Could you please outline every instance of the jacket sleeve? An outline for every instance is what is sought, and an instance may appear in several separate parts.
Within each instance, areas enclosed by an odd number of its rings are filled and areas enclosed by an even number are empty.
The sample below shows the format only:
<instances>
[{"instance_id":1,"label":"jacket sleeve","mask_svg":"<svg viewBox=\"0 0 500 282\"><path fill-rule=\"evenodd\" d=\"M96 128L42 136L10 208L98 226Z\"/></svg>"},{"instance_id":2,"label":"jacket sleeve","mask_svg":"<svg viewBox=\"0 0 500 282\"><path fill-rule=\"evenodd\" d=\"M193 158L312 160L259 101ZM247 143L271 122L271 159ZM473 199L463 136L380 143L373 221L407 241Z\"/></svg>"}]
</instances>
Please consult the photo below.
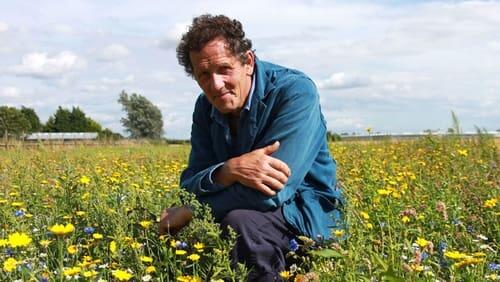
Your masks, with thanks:
<instances>
[{"instance_id":1,"label":"jacket sleeve","mask_svg":"<svg viewBox=\"0 0 500 282\"><path fill-rule=\"evenodd\" d=\"M280 141L280 147L272 156L279 159L287 164L291 170L291 174L284 188L271 199L277 206L281 206L287 201L292 199L301 185L316 159L319 151L326 138L326 125L321 113L319 97L316 87L312 81L308 78L300 77L287 89L287 93L280 93L279 107L274 119L265 133L259 146L267 145L276 141Z\"/></svg>"},{"instance_id":2,"label":"jacket sleeve","mask_svg":"<svg viewBox=\"0 0 500 282\"><path fill-rule=\"evenodd\" d=\"M197 100L193 114L193 120L191 134L191 150L189 158L188 167L181 173L180 186L198 196L208 194L215 193L223 189L223 187L212 182L210 179L211 174L221 163L217 161L213 148L212 139L210 136L210 120L208 116L209 109L210 109L204 101L202 95Z\"/></svg>"},{"instance_id":3,"label":"jacket sleeve","mask_svg":"<svg viewBox=\"0 0 500 282\"><path fill-rule=\"evenodd\" d=\"M266 127L258 141L255 148L260 148L273 143L275 141L280 141L280 147L272 156L285 162L291 168L291 175L283 190L273 197L268 197L257 191L237 183L221 191L216 195L207 195L198 199L211 206L214 216L220 219L224 214L233 209L252 209L264 211L281 206L287 201L293 198L311 167L325 138L326 127L320 111L319 98L315 85L309 79L300 78L276 97L273 107L274 114L271 114L273 120L266 121Z\"/></svg>"}]
</instances>

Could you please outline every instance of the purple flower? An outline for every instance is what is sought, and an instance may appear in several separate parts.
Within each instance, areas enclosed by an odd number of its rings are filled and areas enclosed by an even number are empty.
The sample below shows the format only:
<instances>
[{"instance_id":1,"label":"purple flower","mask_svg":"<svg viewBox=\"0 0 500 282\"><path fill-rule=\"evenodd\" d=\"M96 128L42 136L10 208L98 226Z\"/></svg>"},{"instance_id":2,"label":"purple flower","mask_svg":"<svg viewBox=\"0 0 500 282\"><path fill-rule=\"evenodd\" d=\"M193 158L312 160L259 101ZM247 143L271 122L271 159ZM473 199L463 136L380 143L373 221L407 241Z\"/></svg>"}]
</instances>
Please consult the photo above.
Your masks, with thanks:
<instances>
[{"instance_id":1,"label":"purple flower","mask_svg":"<svg viewBox=\"0 0 500 282\"><path fill-rule=\"evenodd\" d=\"M21 217L25 215L25 212L22 210L19 210L15 211L15 216L17 217Z\"/></svg>"},{"instance_id":2,"label":"purple flower","mask_svg":"<svg viewBox=\"0 0 500 282\"><path fill-rule=\"evenodd\" d=\"M291 239L289 242L289 249L294 252L298 250L299 248L299 246L296 240L295 239Z\"/></svg>"},{"instance_id":3,"label":"purple flower","mask_svg":"<svg viewBox=\"0 0 500 282\"><path fill-rule=\"evenodd\" d=\"M444 251L447 247L447 246L446 242L442 241L441 240L438 244L438 249L439 253L442 253L440 254L444 253Z\"/></svg>"},{"instance_id":4,"label":"purple flower","mask_svg":"<svg viewBox=\"0 0 500 282\"><path fill-rule=\"evenodd\" d=\"M186 246L188 246L186 242L177 242L176 244L176 248L183 249L188 247Z\"/></svg>"},{"instance_id":5,"label":"purple flower","mask_svg":"<svg viewBox=\"0 0 500 282\"><path fill-rule=\"evenodd\" d=\"M84 228L84 232L87 234L91 234L95 232L95 228L88 226L90 227L86 227Z\"/></svg>"},{"instance_id":6,"label":"purple flower","mask_svg":"<svg viewBox=\"0 0 500 282\"><path fill-rule=\"evenodd\" d=\"M421 260L423 261L429 257L429 254L426 252L422 252L421 255Z\"/></svg>"},{"instance_id":7,"label":"purple flower","mask_svg":"<svg viewBox=\"0 0 500 282\"><path fill-rule=\"evenodd\" d=\"M493 271L499 271L500 269L500 264L496 263L490 263L489 265L488 263L488 268Z\"/></svg>"}]
</instances>

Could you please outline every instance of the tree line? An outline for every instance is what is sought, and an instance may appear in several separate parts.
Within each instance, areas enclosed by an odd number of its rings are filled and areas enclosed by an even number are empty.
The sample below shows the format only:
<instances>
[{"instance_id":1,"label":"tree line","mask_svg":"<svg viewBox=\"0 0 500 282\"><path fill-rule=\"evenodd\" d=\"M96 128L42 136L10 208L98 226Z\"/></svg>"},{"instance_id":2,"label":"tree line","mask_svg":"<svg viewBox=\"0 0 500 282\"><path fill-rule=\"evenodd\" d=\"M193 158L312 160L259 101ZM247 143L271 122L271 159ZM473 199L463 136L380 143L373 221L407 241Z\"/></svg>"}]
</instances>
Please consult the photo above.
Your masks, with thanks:
<instances>
[{"instance_id":1,"label":"tree line","mask_svg":"<svg viewBox=\"0 0 500 282\"><path fill-rule=\"evenodd\" d=\"M4 105L0 107L0 137L5 138L21 138L28 134L38 132L98 132L99 138L114 139L119 139L124 137L120 134L115 132L108 128L103 128L97 121L86 115L84 111L78 106L70 109L59 106L54 114L50 116L46 122L42 123L36 112L33 108L22 106L18 108ZM163 135L163 121L162 114L159 108L152 103L144 96L134 93L130 95L123 91L119 95L118 101L122 106L122 108L126 115L120 120L126 131L130 134L129 138L137 138L160 139Z\"/></svg>"}]
</instances>

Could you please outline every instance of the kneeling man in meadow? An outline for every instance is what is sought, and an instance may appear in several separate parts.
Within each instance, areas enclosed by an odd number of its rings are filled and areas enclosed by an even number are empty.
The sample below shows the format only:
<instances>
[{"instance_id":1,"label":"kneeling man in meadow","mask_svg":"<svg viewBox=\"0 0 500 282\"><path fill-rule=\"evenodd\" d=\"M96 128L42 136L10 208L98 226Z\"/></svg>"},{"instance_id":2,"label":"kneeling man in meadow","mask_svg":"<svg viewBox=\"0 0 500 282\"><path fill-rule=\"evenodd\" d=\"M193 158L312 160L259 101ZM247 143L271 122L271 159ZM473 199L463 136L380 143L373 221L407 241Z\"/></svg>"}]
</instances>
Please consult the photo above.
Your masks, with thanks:
<instances>
[{"instance_id":1,"label":"kneeling man in meadow","mask_svg":"<svg viewBox=\"0 0 500 282\"><path fill-rule=\"evenodd\" d=\"M209 205L215 218L225 231L229 226L237 232L238 238L231 254L232 261L245 263L251 270L249 281L274 281L279 279L279 272L285 268L285 255L288 251L290 240L301 234L314 239L329 239L332 230L342 224L342 204L344 200L336 184L336 164L329 152L326 136L326 125L320 109L318 91L312 80L302 72L259 60L253 50L251 41L246 38L240 22L224 16L203 15L195 18L177 48L177 57L187 74L197 82L203 92L197 99L194 110L191 137L191 150L188 166L181 176L181 187L195 194L200 202ZM175 233L189 221L191 213L188 207L166 209L161 217L160 233Z\"/></svg>"}]
</instances>

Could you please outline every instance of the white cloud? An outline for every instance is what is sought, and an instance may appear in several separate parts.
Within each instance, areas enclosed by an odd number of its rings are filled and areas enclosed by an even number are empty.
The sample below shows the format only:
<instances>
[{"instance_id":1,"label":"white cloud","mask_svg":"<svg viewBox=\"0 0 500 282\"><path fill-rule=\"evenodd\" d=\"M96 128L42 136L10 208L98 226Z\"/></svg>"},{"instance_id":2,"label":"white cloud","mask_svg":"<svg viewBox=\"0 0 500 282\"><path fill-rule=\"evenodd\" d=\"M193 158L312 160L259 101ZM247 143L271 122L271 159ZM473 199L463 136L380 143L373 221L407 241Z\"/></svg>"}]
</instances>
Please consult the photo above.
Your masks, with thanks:
<instances>
[{"instance_id":1,"label":"white cloud","mask_svg":"<svg viewBox=\"0 0 500 282\"><path fill-rule=\"evenodd\" d=\"M8 31L9 27L6 23L2 22L0 22L0 33L2 33Z\"/></svg>"},{"instance_id":2,"label":"white cloud","mask_svg":"<svg viewBox=\"0 0 500 282\"><path fill-rule=\"evenodd\" d=\"M166 83L170 83L175 81L175 78L173 74L169 72L159 71L154 73L153 73L152 77L157 81L159 82Z\"/></svg>"},{"instance_id":3,"label":"white cloud","mask_svg":"<svg viewBox=\"0 0 500 282\"><path fill-rule=\"evenodd\" d=\"M324 89L339 89L352 88L363 87L367 86L371 84L371 79L369 78L362 77L355 75L348 75L343 72L337 72L339 73L334 73L328 78L317 83L319 88Z\"/></svg>"},{"instance_id":4,"label":"white cloud","mask_svg":"<svg viewBox=\"0 0 500 282\"><path fill-rule=\"evenodd\" d=\"M488 43L488 47L493 51L500 52L500 41L492 41Z\"/></svg>"},{"instance_id":5,"label":"white cloud","mask_svg":"<svg viewBox=\"0 0 500 282\"><path fill-rule=\"evenodd\" d=\"M123 45L119 44L111 44L100 51L98 55L98 59L104 61L115 61L120 60L128 56L129 56L130 52L128 48Z\"/></svg>"},{"instance_id":6,"label":"white cloud","mask_svg":"<svg viewBox=\"0 0 500 282\"><path fill-rule=\"evenodd\" d=\"M70 25L64 24L59 24L54 26L53 26L52 30L57 33L65 34L69 35L73 33L74 31L74 30Z\"/></svg>"},{"instance_id":7,"label":"white cloud","mask_svg":"<svg viewBox=\"0 0 500 282\"><path fill-rule=\"evenodd\" d=\"M109 78L105 77L100 80L101 83L107 85L120 85L133 83L135 80L135 76L131 74L122 79L116 78Z\"/></svg>"},{"instance_id":8,"label":"white cloud","mask_svg":"<svg viewBox=\"0 0 500 282\"><path fill-rule=\"evenodd\" d=\"M8 98L12 98L19 97L21 90L15 87L9 86L10 87L6 87L0 88L0 97Z\"/></svg>"},{"instance_id":9,"label":"white cloud","mask_svg":"<svg viewBox=\"0 0 500 282\"><path fill-rule=\"evenodd\" d=\"M59 77L84 68L86 65L85 61L77 55L69 51L64 51L51 57L47 53L35 52L23 56L21 64L12 67L8 69L10 73L21 76L29 76L42 79Z\"/></svg>"},{"instance_id":10,"label":"white cloud","mask_svg":"<svg viewBox=\"0 0 500 282\"><path fill-rule=\"evenodd\" d=\"M189 24L187 23L178 23L173 26L173 28L168 31L165 37L157 42L157 45L162 48L166 49L175 48L179 42L182 36L182 34L186 32L188 28Z\"/></svg>"},{"instance_id":11,"label":"white cloud","mask_svg":"<svg viewBox=\"0 0 500 282\"><path fill-rule=\"evenodd\" d=\"M135 80L135 76L131 74L123 78L112 78L104 77L99 80L99 81L92 83L88 83L80 88L82 91L87 92L93 93L94 92L102 92L107 91L111 88L109 87L118 86L122 86L133 83Z\"/></svg>"}]
</instances>

